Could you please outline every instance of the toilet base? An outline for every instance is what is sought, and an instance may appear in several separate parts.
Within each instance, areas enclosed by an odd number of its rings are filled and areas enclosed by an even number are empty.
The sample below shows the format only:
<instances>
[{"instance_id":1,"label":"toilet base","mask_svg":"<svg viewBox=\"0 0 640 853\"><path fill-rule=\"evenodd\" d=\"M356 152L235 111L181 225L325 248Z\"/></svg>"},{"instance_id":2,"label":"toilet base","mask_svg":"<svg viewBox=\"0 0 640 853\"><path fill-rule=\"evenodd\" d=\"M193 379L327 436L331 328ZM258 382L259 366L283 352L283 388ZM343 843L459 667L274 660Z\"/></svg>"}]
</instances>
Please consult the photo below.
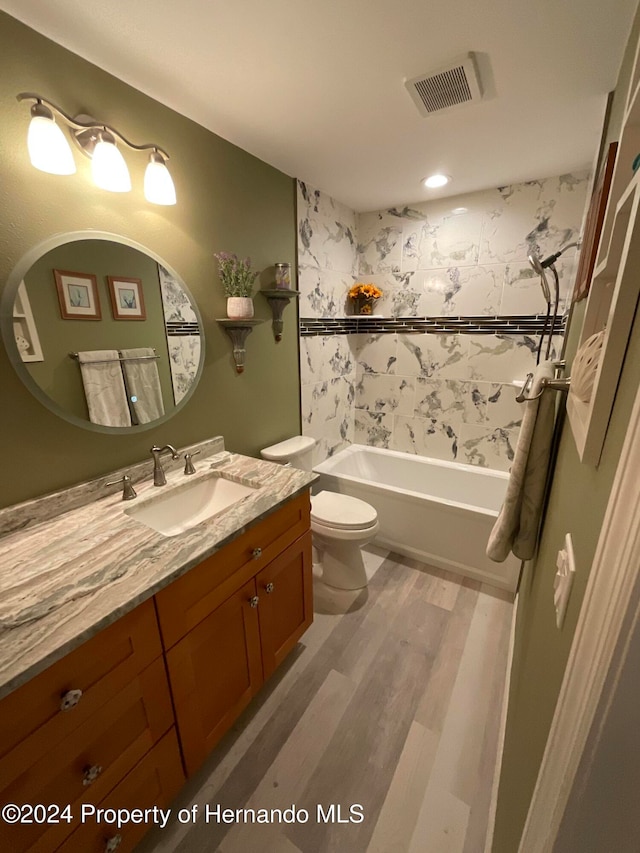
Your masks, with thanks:
<instances>
[{"instance_id":1,"label":"toilet base","mask_svg":"<svg viewBox=\"0 0 640 853\"><path fill-rule=\"evenodd\" d=\"M364 588L368 585L368 581L361 548L367 542L363 541L354 542L335 540L331 542L323 541L314 535L314 546L318 558L317 564L322 570L322 581L328 586L343 590L355 590Z\"/></svg>"}]
</instances>

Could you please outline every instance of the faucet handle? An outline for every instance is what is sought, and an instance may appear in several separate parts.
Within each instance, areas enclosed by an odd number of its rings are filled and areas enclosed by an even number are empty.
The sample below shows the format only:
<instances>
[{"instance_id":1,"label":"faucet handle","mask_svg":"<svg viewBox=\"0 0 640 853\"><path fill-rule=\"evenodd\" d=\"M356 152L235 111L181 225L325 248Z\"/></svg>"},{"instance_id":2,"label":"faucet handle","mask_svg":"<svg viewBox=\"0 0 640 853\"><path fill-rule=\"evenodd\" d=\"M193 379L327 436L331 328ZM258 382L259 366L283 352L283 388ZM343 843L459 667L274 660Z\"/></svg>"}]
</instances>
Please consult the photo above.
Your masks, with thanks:
<instances>
[{"instance_id":1,"label":"faucet handle","mask_svg":"<svg viewBox=\"0 0 640 853\"><path fill-rule=\"evenodd\" d=\"M123 486L122 500L131 500L137 497L137 493L133 487L130 476L126 474L123 477L115 481L111 481L104 484L107 486L118 484L122 484Z\"/></svg>"},{"instance_id":2,"label":"faucet handle","mask_svg":"<svg viewBox=\"0 0 640 853\"><path fill-rule=\"evenodd\" d=\"M198 450L192 453L184 453L185 464L184 473L186 475L190 475L195 473L195 469L192 462L192 457L199 454L202 450Z\"/></svg>"}]
</instances>

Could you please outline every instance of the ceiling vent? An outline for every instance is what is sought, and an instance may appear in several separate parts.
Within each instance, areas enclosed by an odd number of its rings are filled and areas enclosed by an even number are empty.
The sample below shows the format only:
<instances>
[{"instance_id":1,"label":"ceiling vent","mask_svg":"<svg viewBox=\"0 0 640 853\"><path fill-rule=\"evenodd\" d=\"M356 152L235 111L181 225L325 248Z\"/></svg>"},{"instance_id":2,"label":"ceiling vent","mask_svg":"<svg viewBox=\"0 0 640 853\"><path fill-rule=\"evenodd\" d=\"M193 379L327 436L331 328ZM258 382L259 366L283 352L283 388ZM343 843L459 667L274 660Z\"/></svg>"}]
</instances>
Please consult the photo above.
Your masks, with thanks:
<instances>
[{"instance_id":1,"label":"ceiling vent","mask_svg":"<svg viewBox=\"0 0 640 853\"><path fill-rule=\"evenodd\" d=\"M426 74L405 81L405 86L423 117L468 103L476 102L482 100L482 90L473 53L468 53L445 65Z\"/></svg>"}]
</instances>

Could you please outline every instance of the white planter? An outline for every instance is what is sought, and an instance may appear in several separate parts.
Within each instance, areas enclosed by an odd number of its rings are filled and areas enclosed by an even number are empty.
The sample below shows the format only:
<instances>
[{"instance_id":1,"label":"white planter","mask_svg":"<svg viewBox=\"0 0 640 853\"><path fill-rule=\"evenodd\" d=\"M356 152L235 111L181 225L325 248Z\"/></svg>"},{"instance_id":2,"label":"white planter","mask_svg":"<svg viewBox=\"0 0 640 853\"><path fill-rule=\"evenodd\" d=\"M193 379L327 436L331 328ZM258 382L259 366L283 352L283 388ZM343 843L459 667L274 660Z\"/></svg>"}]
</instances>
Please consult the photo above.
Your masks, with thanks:
<instances>
[{"instance_id":1,"label":"white planter","mask_svg":"<svg viewBox=\"0 0 640 853\"><path fill-rule=\"evenodd\" d=\"M227 315L229 319L251 319L254 315L254 310L253 299L250 297L227 297Z\"/></svg>"}]
</instances>

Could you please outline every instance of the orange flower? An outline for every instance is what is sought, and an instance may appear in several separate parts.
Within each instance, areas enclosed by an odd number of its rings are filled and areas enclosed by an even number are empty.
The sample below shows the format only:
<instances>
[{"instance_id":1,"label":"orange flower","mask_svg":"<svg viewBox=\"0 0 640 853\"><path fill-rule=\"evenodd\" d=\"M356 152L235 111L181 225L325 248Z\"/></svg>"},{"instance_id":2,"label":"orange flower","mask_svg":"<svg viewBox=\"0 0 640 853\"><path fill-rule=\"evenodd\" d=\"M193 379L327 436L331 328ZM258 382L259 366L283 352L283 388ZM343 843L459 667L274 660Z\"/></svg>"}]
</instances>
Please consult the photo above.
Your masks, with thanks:
<instances>
[{"instance_id":1,"label":"orange flower","mask_svg":"<svg viewBox=\"0 0 640 853\"><path fill-rule=\"evenodd\" d=\"M382 291L373 284L369 283L357 283L351 287L348 294L349 298L354 300L361 296L369 297L375 299L382 297Z\"/></svg>"}]
</instances>

